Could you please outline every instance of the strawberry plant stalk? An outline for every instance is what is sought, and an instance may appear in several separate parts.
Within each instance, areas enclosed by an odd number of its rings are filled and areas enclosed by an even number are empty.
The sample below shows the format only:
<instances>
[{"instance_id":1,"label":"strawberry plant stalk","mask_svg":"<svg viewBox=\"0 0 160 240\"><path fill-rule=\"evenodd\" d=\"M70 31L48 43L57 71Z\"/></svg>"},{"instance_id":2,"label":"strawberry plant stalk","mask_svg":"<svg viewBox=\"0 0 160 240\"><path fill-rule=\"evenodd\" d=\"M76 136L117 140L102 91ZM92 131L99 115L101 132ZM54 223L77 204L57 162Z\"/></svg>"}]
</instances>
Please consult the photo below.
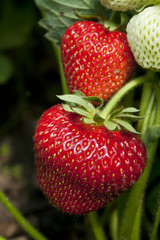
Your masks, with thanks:
<instances>
[{"instance_id":1,"label":"strawberry plant stalk","mask_svg":"<svg viewBox=\"0 0 160 240\"><path fill-rule=\"evenodd\" d=\"M136 225L134 224L141 225L141 221L138 219L141 218L142 210L142 206L139 206L142 204L147 182L151 168L156 152L157 148L157 141L154 143L153 143L148 152L148 161L145 170L143 174L140 178L138 182L133 186L129 195L126 207L122 221L119 231L120 240L123 239L131 240L134 233L133 225L134 226ZM140 211L139 218L137 216L136 218L137 210ZM135 239L138 240L139 238ZM138 220L138 224L137 222Z\"/></svg>"},{"instance_id":2,"label":"strawberry plant stalk","mask_svg":"<svg viewBox=\"0 0 160 240\"><path fill-rule=\"evenodd\" d=\"M111 99L107 104L100 114L101 116L101 117L105 118L109 115L112 110L117 104L121 98L125 95L131 90L136 87L146 82L148 82L150 78L149 79L149 75L147 72L147 74L141 77L135 79L129 82L122 87Z\"/></svg>"},{"instance_id":3,"label":"strawberry plant stalk","mask_svg":"<svg viewBox=\"0 0 160 240\"><path fill-rule=\"evenodd\" d=\"M56 54L57 59L59 67L60 80L61 80L62 93L65 94L69 93L68 88L66 82L65 76L64 75L62 63L61 58L61 52L59 47L54 44L52 45L54 50Z\"/></svg>"},{"instance_id":4,"label":"strawberry plant stalk","mask_svg":"<svg viewBox=\"0 0 160 240\"><path fill-rule=\"evenodd\" d=\"M145 133L146 130L149 125L150 120L155 117L155 113L154 115L153 111L155 104L155 92L153 91L149 102L148 105L146 114L148 114L143 121L143 123L141 127L140 129L139 127L139 129L142 134Z\"/></svg>"},{"instance_id":5,"label":"strawberry plant stalk","mask_svg":"<svg viewBox=\"0 0 160 240\"><path fill-rule=\"evenodd\" d=\"M32 226L21 214L13 205L5 195L0 191L0 201L4 206L10 213L14 218L22 227L33 239L38 240L47 240L47 238L45 237Z\"/></svg>"},{"instance_id":6,"label":"strawberry plant stalk","mask_svg":"<svg viewBox=\"0 0 160 240\"><path fill-rule=\"evenodd\" d=\"M132 188L129 195L127 204L122 221L122 223L119 231L120 233L120 239L134 240L133 239L139 240L140 238L141 221L142 215L142 208L144 199L145 191L147 186L147 182L152 166L155 156L157 149L158 144L158 140L155 140L147 150L148 150L148 157L147 164L145 170L143 174L140 178L139 180ZM141 101L141 108L143 108L143 113L148 114L146 113L150 112L150 117L149 115L150 120L152 118L152 114L154 114L155 120L152 124L152 126L160 124L160 91L159 85L157 84L155 92L156 92L156 107L157 105L156 113L156 117L154 111L152 111L151 104L147 105L144 101L145 97L150 96L150 98L149 102L152 102L153 94L154 96L152 88L149 89L148 86L144 86L144 88ZM143 121L142 119L141 129L138 130L142 132L144 132L147 128L149 121L149 120L144 119ZM135 236L135 227L136 229L136 239ZM154 73L152 81L154 82ZM145 104L145 110L143 107ZM150 94L147 93L150 92ZM143 139L143 134L142 137Z\"/></svg>"},{"instance_id":7,"label":"strawberry plant stalk","mask_svg":"<svg viewBox=\"0 0 160 240\"><path fill-rule=\"evenodd\" d=\"M139 115L142 116L146 115L145 114L146 109L150 101L151 97L152 93L153 95L152 83L145 83L143 87L141 98L141 103ZM137 127L139 132L141 128L142 130L142 124L144 124L144 121L143 120L139 120L138 122L138 126Z\"/></svg>"}]
</instances>

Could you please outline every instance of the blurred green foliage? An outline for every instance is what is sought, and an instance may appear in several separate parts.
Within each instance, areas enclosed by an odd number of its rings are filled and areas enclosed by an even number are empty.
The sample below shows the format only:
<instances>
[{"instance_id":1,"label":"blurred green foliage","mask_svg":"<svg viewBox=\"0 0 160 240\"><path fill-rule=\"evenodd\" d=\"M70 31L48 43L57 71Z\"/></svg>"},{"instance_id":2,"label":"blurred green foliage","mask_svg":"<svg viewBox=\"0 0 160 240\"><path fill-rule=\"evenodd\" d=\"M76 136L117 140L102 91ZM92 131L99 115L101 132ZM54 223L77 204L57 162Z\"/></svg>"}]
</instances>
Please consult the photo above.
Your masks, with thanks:
<instances>
[{"instance_id":1,"label":"blurred green foliage","mask_svg":"<svg viewBox=\"0 0 160 240\"><path fill-rule=\"evenodd\" d=\"M41 16L33 0L25 0L21 1L17 0L1 0L0 3L0 103L1 101L0 108L1 113L0 124L0 136L2 136L12 129L17 123L31 114L38 117L41 114L42 110L48 106L53 105L57 100L55 95L61 93L61 89L59 77L57 58L55 53L51 44L44 36L44 32L38 23Z\"/></svg>"}]
</instances>

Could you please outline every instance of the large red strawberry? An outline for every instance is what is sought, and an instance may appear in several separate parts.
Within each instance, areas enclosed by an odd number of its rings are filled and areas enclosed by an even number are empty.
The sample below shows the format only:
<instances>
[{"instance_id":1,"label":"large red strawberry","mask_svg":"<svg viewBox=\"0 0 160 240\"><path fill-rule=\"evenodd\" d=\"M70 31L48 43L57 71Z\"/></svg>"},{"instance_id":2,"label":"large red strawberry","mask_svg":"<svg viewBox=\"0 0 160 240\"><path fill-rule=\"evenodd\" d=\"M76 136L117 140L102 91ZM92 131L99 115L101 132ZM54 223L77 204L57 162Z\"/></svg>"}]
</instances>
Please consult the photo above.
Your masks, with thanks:
<instances>
[{"instance_id":1,"label":"large red strawberry","mask_svg":"<svg viewBox=\"0 0 160 240\"><path fill-rule=\"evenodd\" d=\"M146 151L144 145L136 135L128 131L110 131L100 123L86 124L82 122L82 116L75 113L67 112L61 104L52 107L43 113L37 125L34 137L34 145L37 177L40 186L44 193L52 204L63 211L72 214L82 214L97 210L107 204L135 183L143 172L146 161Z\"/></svg>"},{"instance_id":2,"label":"large red strawberry","mask_svg":"<svg viewBox=\"0 0 160 240\"><path fill-rule=\"evenodd\" d=\"M106 29L100 24L95 22L89 21L84 21L80 22L77 22L70 26L66 31L63 36L61 46L61 50L62 60L64 71L66 78L69 90L72 94L74 89L82 91L85 95L90 96L97 96L101 98L105 101L109 98L130 78L133 73L135 69L136 64L133 56L128 44L127 39L125 34L119 31L110 32Z\"/></svg>"}]
</instances>

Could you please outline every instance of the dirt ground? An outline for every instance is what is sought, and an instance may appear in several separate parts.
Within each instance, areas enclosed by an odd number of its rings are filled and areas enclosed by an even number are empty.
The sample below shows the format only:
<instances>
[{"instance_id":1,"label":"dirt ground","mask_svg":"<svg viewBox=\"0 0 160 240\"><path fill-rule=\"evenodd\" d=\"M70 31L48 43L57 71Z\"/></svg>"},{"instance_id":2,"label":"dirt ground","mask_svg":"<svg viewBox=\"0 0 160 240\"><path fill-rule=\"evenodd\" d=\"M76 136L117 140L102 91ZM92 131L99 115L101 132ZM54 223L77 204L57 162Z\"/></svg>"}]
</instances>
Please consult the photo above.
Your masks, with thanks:
<instances>
[{"instance_id":1,"label":"dirt ground","mask_svg":"<svg viewBox=\"0 0 160 240\"><path fill-rule=\"evenodd\" d=\"M50 240L56 240L63 239L67 240L94 239L86 235L87 221L84 217L76 217L67 215L62 213L49 204L48 200L44 196L39 187L36 178L34 159L33 144L32 138L37 119L33 119L29 117L26 120L16 125L15 129L10 132L0 143L0 188L14 205L27 219L32 224L37 228ZM7 211L0 203L0 235L11 240L27 240L31 239Z\"/></svg>"}]
</instances>

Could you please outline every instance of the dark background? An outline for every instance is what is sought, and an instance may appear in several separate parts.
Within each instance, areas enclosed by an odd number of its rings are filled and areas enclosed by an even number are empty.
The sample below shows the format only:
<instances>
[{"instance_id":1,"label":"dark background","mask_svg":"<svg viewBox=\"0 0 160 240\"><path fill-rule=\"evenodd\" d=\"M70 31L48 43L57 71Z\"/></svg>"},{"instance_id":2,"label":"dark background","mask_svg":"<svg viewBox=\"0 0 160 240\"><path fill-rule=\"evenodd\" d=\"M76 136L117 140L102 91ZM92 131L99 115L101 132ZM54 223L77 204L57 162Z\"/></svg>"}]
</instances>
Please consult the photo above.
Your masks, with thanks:
<instances>
[{"instance_id":1,"label":"dark background","mask_svg":"<svg viewBox=\"0 0 160 240\"><path fill-rule=\"evenodd\" d=\"M68 240L90 240L94 239L87 216L77 217L62 213L49 204L47 199L43 195L37 183L35 170L33 146L33 137L34 131L37 121L44 110L58 102L56 95L62 93L57 56L52 44L44 37L45 31L37 23L42 17L33 0L0 0L0 188L23 215L50 240L57 240L61 239ZM159 156L157 156L148 185L145 201L145 216L144 220L148 227L153 220L156 209L157 197L159 193L160 186L159 182L160 178L159 171ZM26 240L31 239L17 223L0 203L0 235L11 240ZM105 230L107 233L108 226L106 221ZM103 213L103 208L99 213ZM145 233L148 231L146 226Z\"/></svg>"}]
</instances>

